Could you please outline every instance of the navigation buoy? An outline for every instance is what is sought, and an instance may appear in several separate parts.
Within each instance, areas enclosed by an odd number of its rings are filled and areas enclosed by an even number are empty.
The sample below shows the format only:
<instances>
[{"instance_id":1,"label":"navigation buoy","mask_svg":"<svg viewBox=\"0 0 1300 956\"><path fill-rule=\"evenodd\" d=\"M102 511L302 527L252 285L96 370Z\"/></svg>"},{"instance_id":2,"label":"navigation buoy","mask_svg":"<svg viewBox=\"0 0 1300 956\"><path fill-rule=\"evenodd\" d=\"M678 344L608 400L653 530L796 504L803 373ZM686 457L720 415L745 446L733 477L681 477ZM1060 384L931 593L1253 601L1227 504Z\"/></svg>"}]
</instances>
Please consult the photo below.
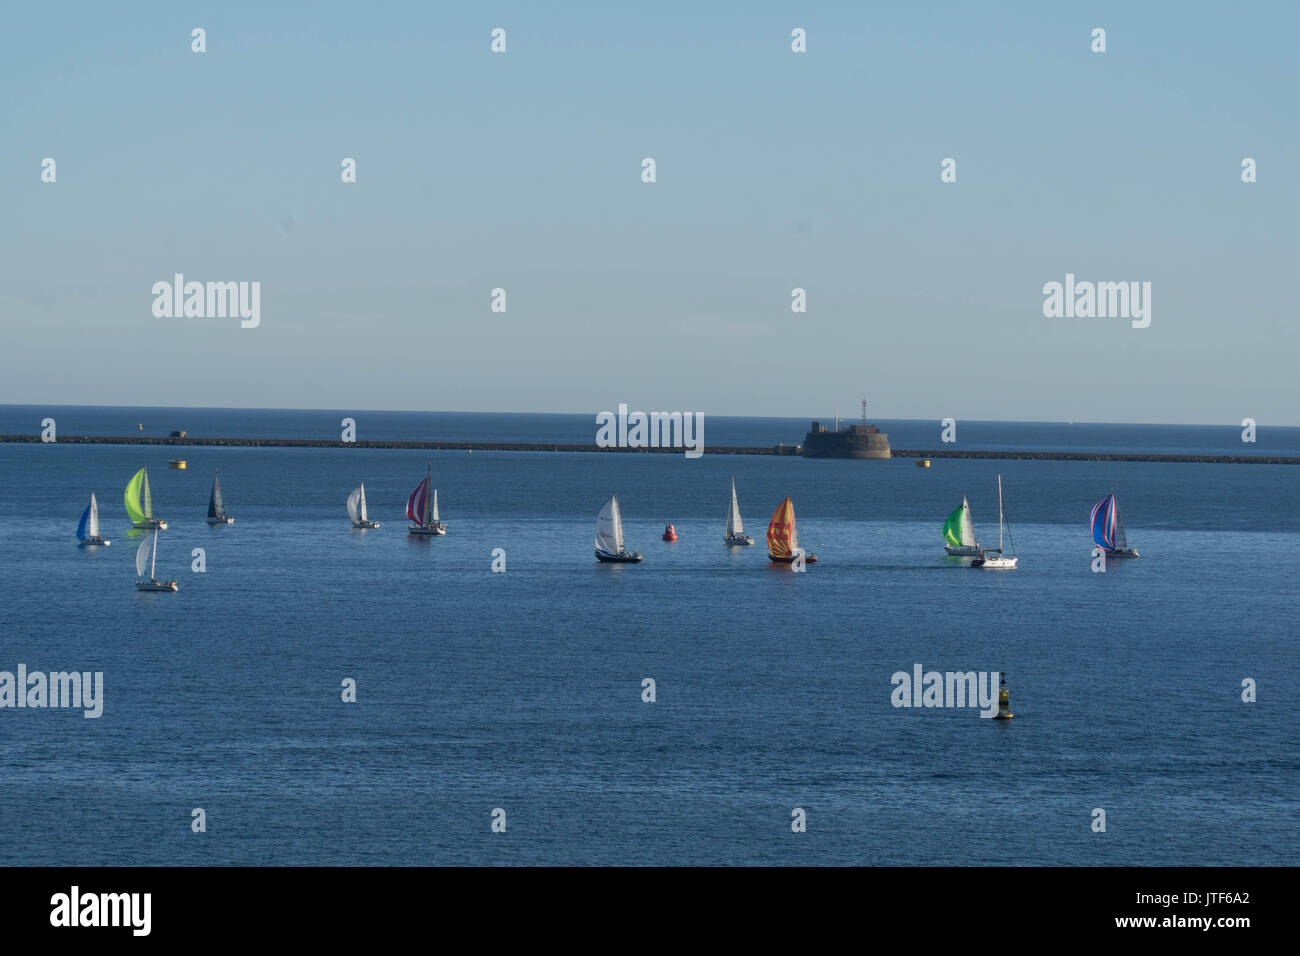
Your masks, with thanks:
<instances>
[{"instance_id":1,"label":"navigation buoy","mask_svg":"<svg viewBox=\"0 0 1300 956\"><path fill-rule=\"evenodd\" d=\"M1010 711L1009 702L1009 692L1006 685L1006 673L1000 674L1000 683L998 699L998 712L993 719L1006 720L1012 719L1015 715Z\"/></svg>"},{"instance_id":2,"label":"navigation buoy","mask_svg":"<svg viewBox=\"0 0 1300 956\"><path fill-rule=\"evenodd\" d=\"M662 536L662 540L669 542L673 542L677 540L677 534L673 525L668 523Z\"/></svg>"}]
</instances>

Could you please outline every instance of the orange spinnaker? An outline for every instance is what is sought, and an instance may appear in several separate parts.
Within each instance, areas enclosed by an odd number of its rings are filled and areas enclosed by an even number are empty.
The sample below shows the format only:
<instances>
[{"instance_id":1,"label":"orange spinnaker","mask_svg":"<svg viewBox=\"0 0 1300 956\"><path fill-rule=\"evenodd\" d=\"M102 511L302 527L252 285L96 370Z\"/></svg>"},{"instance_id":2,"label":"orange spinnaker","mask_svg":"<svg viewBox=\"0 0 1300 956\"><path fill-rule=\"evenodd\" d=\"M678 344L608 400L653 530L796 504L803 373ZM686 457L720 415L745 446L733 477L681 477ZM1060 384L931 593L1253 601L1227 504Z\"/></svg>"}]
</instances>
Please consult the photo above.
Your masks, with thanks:
<instances>
[{"instance_id":1,"label":"orange spinnaker","mask_svg":"<svg viewBox=\"0 0 1300 956\"><path fill-rule=\"evenodd\" d=\"M773 557L782 558L790 557L798 548L798 542L792 498L787 497L778 507L773 515L767 531L767 541L770 553Z\"/></svg>"}]
</instances>

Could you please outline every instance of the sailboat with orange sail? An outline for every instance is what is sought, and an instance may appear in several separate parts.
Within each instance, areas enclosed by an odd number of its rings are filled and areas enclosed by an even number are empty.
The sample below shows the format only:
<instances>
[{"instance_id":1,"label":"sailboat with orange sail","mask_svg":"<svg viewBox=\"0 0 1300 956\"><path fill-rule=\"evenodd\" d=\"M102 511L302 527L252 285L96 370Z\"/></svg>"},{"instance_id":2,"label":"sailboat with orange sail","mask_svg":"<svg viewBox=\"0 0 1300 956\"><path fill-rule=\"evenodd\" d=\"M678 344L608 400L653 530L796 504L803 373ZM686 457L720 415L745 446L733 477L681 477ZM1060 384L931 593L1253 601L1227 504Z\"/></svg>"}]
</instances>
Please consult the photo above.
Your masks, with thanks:
<instances>
[{"instance_id":1,"label":"sailboat with orange sail","mask_svg":"<svg viewBox=\"0 0 1300 956\"><path fill-rule=\"evenodd\" d=\"M769 559L773 562L792 564L802 556L805 563L814 563L818 560L815 554L805 552L799 546L794 509L791 498L787 497L776 509L769 524L767 532L767 540L769 551Z\"/></svg>"}]
</instances>

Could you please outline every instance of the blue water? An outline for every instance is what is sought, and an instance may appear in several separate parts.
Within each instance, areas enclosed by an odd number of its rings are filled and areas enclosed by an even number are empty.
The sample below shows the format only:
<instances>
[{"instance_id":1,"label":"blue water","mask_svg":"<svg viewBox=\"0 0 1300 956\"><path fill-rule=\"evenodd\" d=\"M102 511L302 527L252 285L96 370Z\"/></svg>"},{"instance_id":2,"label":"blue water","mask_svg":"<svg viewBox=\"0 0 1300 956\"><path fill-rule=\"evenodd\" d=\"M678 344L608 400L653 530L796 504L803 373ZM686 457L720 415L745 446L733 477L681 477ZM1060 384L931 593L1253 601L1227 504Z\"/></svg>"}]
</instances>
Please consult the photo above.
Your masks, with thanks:
<instances>
[{"instance_id":1,"label":"blue water","mask_svg":"<svg viewBox=\"0 0 1300 956\"><path fill-rule=\"evenodd\" d=\"M942 460L926 471L908 463L759 458L324 449L185 448L188 471L167 469L168 448L0 444L5 598L0 604L0 670L103 670L106 702L98 721L64 710L0 709L0 864L735 864L1291 864L1300 836L1296 567L1300 567L1300 504L1295 467ZM151 430L307 436L337 413L60 409L59 430L112 432L148 418ZM890 675L919 663L929 670L1007 671L1015 721L983 721L973 710L892 708ZM970 570L943 556L938 525L966 494L983 544L996 539L996 475L1001 472L1020 568L1007 574ZM804 575L769 565L762 547L730 551L720 541L732 474L749 531L759 538L775 505L792 494L803 544L821 557ZM179 594L139 594L121 489L139 466L149 465L156 510L171 526L159 539L159 574L180 579ZM370 412L387 438L487 425L475 440L562 440L567 416L413 417ZM1140 559L1091 573L1087 516L1094 500L1116 491ZM599 566L591 555L594 513L616 491L640 566ZM408 539L401 510L430 458L449 535L431 542ZM97 491L108 549L81 551L72 536L89 492ZM212 470L218 467L235 526L210 529L203 520ZM352 531L342 501L363 478L378 531ZM1182 451L1214 452L1217 431L1173 431L1153 440ZM734 426L755 443L801 440L760 419ZM1094 440L1124 451L1136 426L1093 426ZM1033 447L1042 426L999 426L1001 438ZM808 833L791 833L792 808L807 810ZM341 703L340 681L357 680L358 703ZM192 808L205 808L208 832L190 832ZM1258 682L1258 703L1241 702L1242 679ZM206 549L206 573L190 571L192 548ZM506 549L507 572L490 572L493 548ZM642 678L657 681L657 702L641 702ZM491 833L491 811L506 810L507 833ZM1107 833L1089 830L1096 807L1107 810ZM681 535L674 545L658 539L669 520ZM0 408L0 432L21 413Z\"/></svg>"}]
</instances>

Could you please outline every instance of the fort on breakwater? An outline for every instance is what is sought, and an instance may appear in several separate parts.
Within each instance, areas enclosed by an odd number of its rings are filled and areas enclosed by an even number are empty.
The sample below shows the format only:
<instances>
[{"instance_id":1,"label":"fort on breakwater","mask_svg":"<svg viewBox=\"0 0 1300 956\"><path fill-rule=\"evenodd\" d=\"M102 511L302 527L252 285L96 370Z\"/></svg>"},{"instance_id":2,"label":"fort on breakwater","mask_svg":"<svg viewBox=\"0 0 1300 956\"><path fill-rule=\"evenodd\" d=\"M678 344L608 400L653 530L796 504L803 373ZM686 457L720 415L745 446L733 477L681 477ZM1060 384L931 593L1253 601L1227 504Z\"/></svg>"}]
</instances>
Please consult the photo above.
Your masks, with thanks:
<instances>
[{"instance_id":1,"label":"fort on breakwater","mask_svg":"<svg viewBox=\"0 0 1300 956\"><path fill-rule=\"evenodd\" d=\"M113 436L87 435L58 435L57 444L103 444L181 447L320 448L360 449L370 448L442 451L498 451L577 452L611 454L682 454L682 448L662 447L601 447L593 443L472 441L361 440L346 442L336 439L306 439L251 437L165 437L141 435ZM1088 461L1299 465L1300 456L1126 453L963 449L949 447L931 450L909 449L890 449L891 457L911 459L967 459ZM752 446L730 446L710 445L704 450L710 455L802 456L806 452L801 445ZM43 443L40 434L0 434L0 443Z\"/></svg>"}]
</instances>

